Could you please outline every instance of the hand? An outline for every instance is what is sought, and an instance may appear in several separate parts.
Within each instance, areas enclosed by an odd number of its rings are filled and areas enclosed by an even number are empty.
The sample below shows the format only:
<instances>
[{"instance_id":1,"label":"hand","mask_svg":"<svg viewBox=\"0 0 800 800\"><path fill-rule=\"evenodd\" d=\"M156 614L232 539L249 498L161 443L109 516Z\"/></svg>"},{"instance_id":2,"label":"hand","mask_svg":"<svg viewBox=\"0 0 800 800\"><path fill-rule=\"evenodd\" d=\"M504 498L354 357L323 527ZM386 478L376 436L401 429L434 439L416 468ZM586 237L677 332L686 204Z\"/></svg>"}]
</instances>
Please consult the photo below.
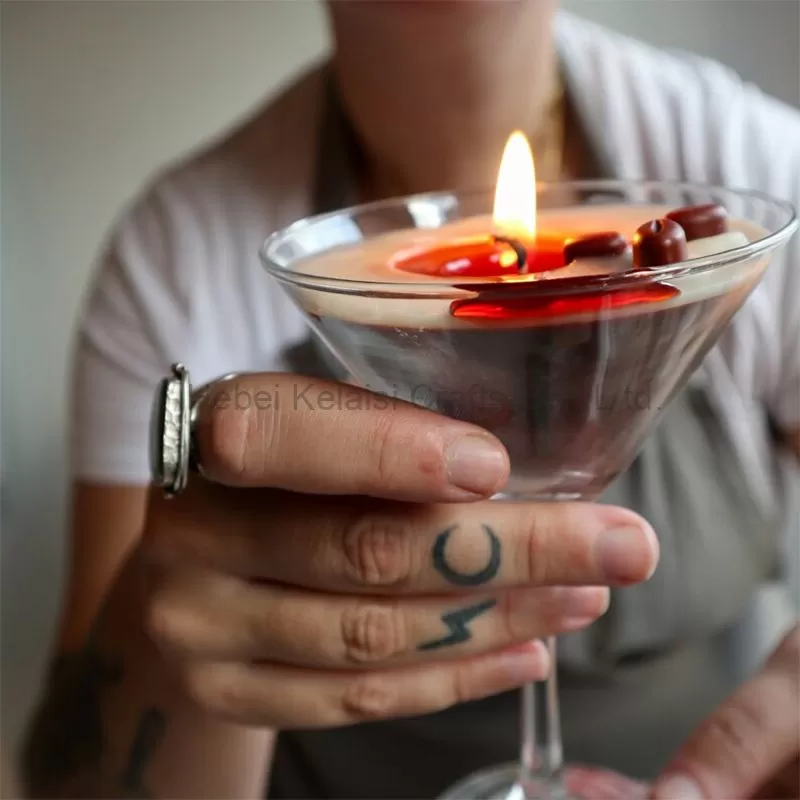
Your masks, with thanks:
<instances>
[{"instance_id":1,"label":"hand","mask_svg":"<svg viewBox=\"0 0 800 800\"><path fill-rule=\"evenodd\" d=\"M700 798L731 800L758 798L765 800L794 799L800 797L800 624L788 634L760 672L740 689L709 718L697 730L674 759L662 778L655 785L653 796L659 800L694 800Z\"/></svg>"},{"instance_id":2,"label":"hand","mask_svg":"<svg viewBox=\"0 0 800 800\"><path fill-rule=\"evenodd\" d=\"M580 798L587 800L645 800L648 796L648 788L647 784L626 777L612 771L597 767L579 766L568 766L564 772L564 784L571 797Z\"/></svg>"},{"instance_id":3,"label":"hand","mask_svg":"<svg viewBox=\"0 0 800 800\"><path fill-rule=\"evenodd\" d=\"M500 489L508 477L508 457L501 445L483 430L352 387L320 382L306 392L307 380L287 375L254 375L216 386L198 410L198 450L206 481L196 476L178 498L152 500L142 551L157 576L146 599L147 632L173 661L183 685L203 708L239 722L283 728L343 725L374 719L427 713L546 677L547 651L533 639L584 627L606 611L609 585L625 585L646 579L656 566L657 544L651 528L630 510L578 503L529 504L480 502Z\"/></svg>"}]
</instances>

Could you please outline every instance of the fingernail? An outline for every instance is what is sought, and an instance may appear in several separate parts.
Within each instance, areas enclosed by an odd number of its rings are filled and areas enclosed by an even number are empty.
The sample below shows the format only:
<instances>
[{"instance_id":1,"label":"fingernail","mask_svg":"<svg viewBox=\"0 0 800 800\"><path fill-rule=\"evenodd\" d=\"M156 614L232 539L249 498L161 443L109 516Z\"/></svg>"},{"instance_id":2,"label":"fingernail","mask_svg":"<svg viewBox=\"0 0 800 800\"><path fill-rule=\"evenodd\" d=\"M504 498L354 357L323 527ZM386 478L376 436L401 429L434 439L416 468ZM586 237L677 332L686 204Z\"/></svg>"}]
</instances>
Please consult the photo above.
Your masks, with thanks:
<instances>
[{"instance_id":1,"label":"fingernail","mask_svg":"<svg viewBox=\"0 0 800 800\"><path fill-rule=\"evenodd\" d=\"M657 563L657 543L653 534L645 528L629 526L604 531L598 538L598 558L600 567L607 579L618 582L631 583L645 580L651 576Z\"/></svg>"},{"instance_id":2,"label":"fingernail","mask_svg":"<svg viewBox=\"0 0 800 800\"><path fill-rule=\"evenodd\" d=\"M483 495L490 495L498 490L507 473L507 460L504 452L499 446L481 437L473 435L459 437L448 449L446 455L446 470L450 483L464 490Z\"/></svg>"},{"instance_id":3,"label":"fingernail","mask_svg":"<svg viewBox=\"0 0 800 800\"><path fill-rule=\"evenodd\" d=\"M604 587L577 587L575 588L564 589L564 593L560 599L562 615L569 619L594 619L606 612L609 604L609 593Z\"/></svg>"},{"instance_id":4,"label":"fingernail","mask_svg":"<svg viewBox=\"0 0 800 800\"><path fill-rule=\"evenodd\" d=\"M564 632L580 630L592 624L608 610L610 599L608 590L601 587L581 587L567 590L568 593L565 598L565 614L562 624L562 628Z\"/></svg>"},{"instance_id":5,"label":"fingernail","mask_svg":"<svg viewBox=\"0 0 800 800\"><path fill-rule=\"evenodd\" d=\"M503 666L513 683L521 683L542 680L546 677L549 666L549 657L546 649L541 642L535 641L506 651L501 657Z\"/></svg>"},{"instance_id":6,"label":"fingernail","mask_svg":"<svg viewBox=\"0 0 800 800\"><path fill-rule=\"evenodd\" d=\"M596 622L598 618L597 615L592 615L588 616L568 617L564 619L560 626L560 632L572 632L580 630L587 627Z\"/></svg>"},{"instance_id":7,"label":"fingernail","mask_svg":"<svg viewBox=\"0 0 800 800\"><path fill-rule=\"evenodd\" d=\"M703 800L703 795L696 783L689 778L683 775L674 775L660 782L655 786L653 796L654 800Z\"/></svg>"}]
</instances>

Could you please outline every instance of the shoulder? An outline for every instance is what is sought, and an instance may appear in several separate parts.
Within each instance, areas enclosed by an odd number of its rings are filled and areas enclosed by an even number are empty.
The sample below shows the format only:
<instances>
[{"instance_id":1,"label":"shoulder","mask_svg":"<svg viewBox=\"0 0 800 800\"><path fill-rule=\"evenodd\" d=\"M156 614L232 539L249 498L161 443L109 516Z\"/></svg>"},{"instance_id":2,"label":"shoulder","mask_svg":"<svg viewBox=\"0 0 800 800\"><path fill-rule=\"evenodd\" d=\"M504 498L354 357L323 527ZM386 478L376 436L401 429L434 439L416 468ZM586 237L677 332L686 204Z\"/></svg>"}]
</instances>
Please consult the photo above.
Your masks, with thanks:
<instances>
[{"instance_id":1,"label":"shoulder","mask_svg":"<svg viewBox=\"0 0 800 800\"><path fill-rule=\"evenodd\" d=\"M120 215L99 258L81 313L72 373L72 403L73 467L76 477L138 485L148 480L147 435L153 391L174 361L186 363L197 386L230 371L279 369L284 347L305 335L304 323L267 280L259 263L259 248L269 232L305 213L318 102L319 72L308 75L224 137L155 175Z\"/></svg>"},{"instance_id":2,"label":"shoulder","mask_svg":"<svg viewBox=\"0 0 800 800\"><path fill-rule=\"evenodd\" d=\"M146 182L119 218L115 231L149 238L147 234L166 233L184 240L204 232L212 235L217 229L240 222L247 224L258 218L263 229L282 225L307 198L312 166L310 157L319 109L319 95L322 89L322 71L314 69L283 90L278 96L235 127L202 148L160 170ZM242 216L240 211L252 209Z\"/></svg>"},{"instance_id":3,"label":"shoulder","mask_svg":"<svg viewBox=\"0 0 800 800\"><path fill-rule=\"evenodd\" d=\"M569 14L561 14L556 27L563 60L587 115L606 132L606 141L614 160L622 166L623 177L644 177L692 181L755 189L796 200L800 194L800 111L769 96L727 66L708 58L677 50L663 50Z\"/></svg>"},{"instance_id":4,"label":"shoulder","mask_svg":"<svg viewBox=\"0 0 800 800\"><path fill-rule=\"evenodd\" d=\"M252 369L263 355L259 348L280 348L282 338L300 335L296 321L280 318L279 303L259 267L259 248L270 232L307 213L322 73L316 68L283 91L277 98L218 139L152 176L118 217L100 257L83 310L82 331L104 348L115 330L135 330L161 368L172 359L197 363L197 371L210 379L220 360L226 360L226 369ZM215 332L214 342L204 340L211 333L198 333L198 328Z\"/></svg>"}]
</instances>

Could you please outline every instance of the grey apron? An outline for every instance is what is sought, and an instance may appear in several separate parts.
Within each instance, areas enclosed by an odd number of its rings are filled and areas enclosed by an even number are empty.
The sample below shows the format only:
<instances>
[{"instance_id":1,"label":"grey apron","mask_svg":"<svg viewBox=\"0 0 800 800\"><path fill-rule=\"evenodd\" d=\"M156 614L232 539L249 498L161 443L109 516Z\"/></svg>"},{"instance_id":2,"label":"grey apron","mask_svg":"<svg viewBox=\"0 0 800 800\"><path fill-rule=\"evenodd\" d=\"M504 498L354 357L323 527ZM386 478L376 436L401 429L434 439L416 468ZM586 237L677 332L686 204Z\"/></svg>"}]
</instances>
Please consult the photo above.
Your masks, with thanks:
<instances>
[{"instance_id":1,"label":"grey apron","mask_svg":"<svg viewBox=\"0 0 800 800\"><path fill-rule=\"evenodd\" d=\"M613 592L609 614L586 631L563 637L559 644L560 688L565 749L569 761L599 764L645 780L652 777L694 726L728 694L738 677L715 640L741 617L758 586L775 572L781 520L764 517L736 465L738 461L701 388L687 388L674 400L633 465L609 489L600 501L633 508L650 522L660 537L662 555L658 570L646 584ZM475 769L517 758L519 692L511 692L428 716L321 731L293 731L279 734L268 795L274 798L432 798ZM332 87L322 114L315 211L319 213L351 205L360 156L356 140L339 105ZM288 355L291 370L316 376L343 377L323 348L310 339ZM592 137L592 121L582 117L565 75L571 124L579 125L588 149L593 152L591 173L580 177L613 177L613 170L603 162L599 136Z\"/></svg>"}]
</instances>

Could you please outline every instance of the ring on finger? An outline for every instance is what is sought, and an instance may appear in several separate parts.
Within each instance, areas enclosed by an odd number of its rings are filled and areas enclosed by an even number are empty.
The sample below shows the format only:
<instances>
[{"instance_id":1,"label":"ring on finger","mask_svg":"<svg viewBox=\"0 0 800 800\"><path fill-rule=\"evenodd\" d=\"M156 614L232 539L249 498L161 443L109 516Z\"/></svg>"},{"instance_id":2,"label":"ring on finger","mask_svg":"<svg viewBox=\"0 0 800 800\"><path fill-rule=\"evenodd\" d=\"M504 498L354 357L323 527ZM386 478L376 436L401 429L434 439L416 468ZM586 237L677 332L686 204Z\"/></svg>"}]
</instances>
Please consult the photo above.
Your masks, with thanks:
<instances>
[{"instance_id":1,"label":"ring on finger","mask_svg":"<svg viewBox=\"0 0 800 800\"><path fill-rule=\"evenodd\" d=\"M187 485L190 472L204 473L198 454L196 436L196 428L199 404L211 388L218 383L235 377L238 373L228 373L192 391L189 371L181 362L172 364L171 373L161 381L156 392L151 420L150 445L151 478L154 484L162 488L165 497L171 498L183 491Z\"/></svg>"}]
</instances>

